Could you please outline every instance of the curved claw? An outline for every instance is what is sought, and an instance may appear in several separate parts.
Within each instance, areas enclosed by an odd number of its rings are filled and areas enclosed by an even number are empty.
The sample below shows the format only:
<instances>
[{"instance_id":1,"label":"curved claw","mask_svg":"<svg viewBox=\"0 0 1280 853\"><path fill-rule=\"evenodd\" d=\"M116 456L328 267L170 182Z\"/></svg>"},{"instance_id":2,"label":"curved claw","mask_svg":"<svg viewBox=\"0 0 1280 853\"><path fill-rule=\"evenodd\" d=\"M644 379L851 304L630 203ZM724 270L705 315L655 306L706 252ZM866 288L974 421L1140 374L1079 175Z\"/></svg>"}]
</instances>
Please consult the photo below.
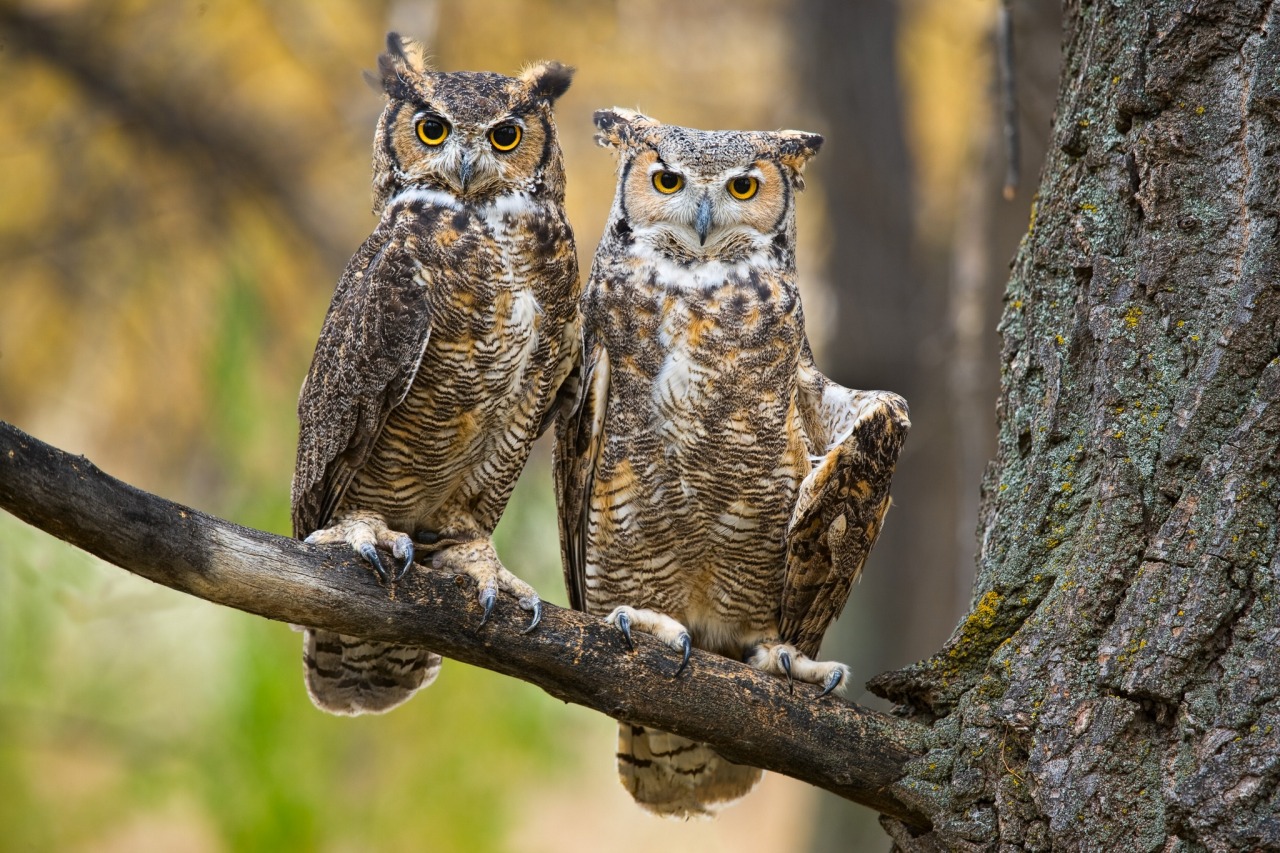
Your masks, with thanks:
<instances>
[{"instance_id":1,"label":"curved claw","mask_svg":"<svg viewBox=\"0 0 1280 853\"><path fill-rule=\"evenodd\" d=\"M398 544L397 551L404 551L404 562L394 578L397 582L403 579L408 572L414 561L414 546L412 540L405 536ZM398 552L396 556L402 556Z\"/></svg>"},{"instance_id":2,"label":"curved claw","mask_svg":"<svg viewBox=\"0 0 1280 853\"><path fill-rule=\"evenodd\" d=\"M792 676L792 663L790 654L785 650L778 651L778 658L779 662L786 674L790 693L794 694L794 682Z\"/></svg>"},{"instance_id":3,"label":"curved claw","mask_svg":"<svg viewBox=\"0 0 1280 853\"><path fill-rule=\"evenodd\" d=\"M843 670L839 669L835 669L828 677L824 688L819 698L829 694L840 685L844 677Z\"/></svg>"},{"instance_id":4,"label":"curved claw","mask_svg":"<svg viewBox=\"0 0 1280 853\"><path fill-rule=\"evenodd\" d=\"M483 609L483 613L480 626L483 627L493 610L496 603L497 593L495 588L491 587L486 587L480 592L479 599Z\"/></svg>"},{"instance_id":5,"label":"curved claw","mask_svg":"<svg viewBox=\"0 0 1280 853\"><path fill-rule=\"evenodd\" d=\"M686 632L679 635L679 640L682 646L683 652L681 664L673 677L678 677L686 668L689 662L691 654L691 636Z\"/></svg>"},{"instance_id":6,"label":"curved claw","mask_svg":"<svg viewBox=\"0 0 1280 853\"><path fill-rule=\"evenodd\" d=\"M520 633L527 634L533 631L539 625L542 614L542 604L540 599L535 599L533 603L533 616L530 624Z\"/></svg>"},{"instance_id":7,"label":"curved claw","mask_svg":"<svg viewBox=\"0 0 1280 853\"><path fill-rule=\"evenodd\" d=\"M616 622L617 626L622 633L627 644L628 650L634 651L634 645L631 633L631 620L624 611L617 614Z\"/></svg>"},{"instance_id":8,"label":"curved claw","mask_svg":"<svg viewBox=\"0 0 1280 853\"><path fill-rule=\"evenodd\" d=\"M389 581L389 576L382 563L373 544L366 543L359 546L359 552L367 561L371 563L379 578L384 582Z\"/></svg>"}]
</instances>

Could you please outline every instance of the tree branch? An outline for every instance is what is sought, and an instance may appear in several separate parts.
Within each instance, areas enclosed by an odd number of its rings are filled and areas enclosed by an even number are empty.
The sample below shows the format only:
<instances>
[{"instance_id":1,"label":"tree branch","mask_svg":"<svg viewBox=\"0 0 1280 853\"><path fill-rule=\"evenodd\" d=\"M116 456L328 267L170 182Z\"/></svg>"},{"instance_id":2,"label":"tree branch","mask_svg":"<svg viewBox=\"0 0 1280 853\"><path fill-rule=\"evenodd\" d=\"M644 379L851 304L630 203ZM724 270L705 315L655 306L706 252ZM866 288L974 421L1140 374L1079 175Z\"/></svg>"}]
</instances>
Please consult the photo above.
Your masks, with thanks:
<instances>
[{"instance_id":1,"label":"tree branch","mask_svg":"<svg viewBox=\"0 0 1280 853\"><path fill-rule=\"evenodd\" d=\"M379 586L372 572L350 560L343 547L322 548L227 522L134 488L105 474L83 457L71 456L0 421L0 506L22 520L125 569L176 590L274 620L307 625L381 641L428 647L446 656L535 684L556 698L588 707L624 722L654 727L708 743L728 759L790 775L923 829L930 826L924 799L898 783L907 762L919 755L918 726L830 697L818 699L816 689L802 684L792 694L785 683L727 658L695 650L688 673L672 678L678 662L663 644L638 634L635 653L628 653L615 630L584 614L547 605L540 626L531 634L521 634L527 615L504 598L484 629L470 580L421 567L392 589Z\"/></svg>"}]
</instances>

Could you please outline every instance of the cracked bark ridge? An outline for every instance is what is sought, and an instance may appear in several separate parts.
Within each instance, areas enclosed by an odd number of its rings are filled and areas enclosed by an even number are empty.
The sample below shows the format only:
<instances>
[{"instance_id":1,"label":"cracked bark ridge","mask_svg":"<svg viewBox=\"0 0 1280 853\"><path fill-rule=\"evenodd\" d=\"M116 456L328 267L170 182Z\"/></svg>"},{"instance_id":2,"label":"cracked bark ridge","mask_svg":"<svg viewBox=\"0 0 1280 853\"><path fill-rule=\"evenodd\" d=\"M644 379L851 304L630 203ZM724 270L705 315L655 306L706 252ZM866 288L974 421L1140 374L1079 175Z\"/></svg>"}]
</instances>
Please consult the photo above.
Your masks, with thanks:
<instances>
[{"instance_id":1,"label":"cracked bark ridge","mask_svg":"<svg viewBox=\"0 0 1280 853\"><path fill-rule=\"evenodd\" d=\"M535 684L556 698L589 707L624 722L652 727L709 744L730 760L784 773L895 817L918 831L930 822L916 789L897 785L907 761L921 753L919 726L829 696L818 700L818 688L802 686L792 692L787 682L726 658L695 650L685 673L673 679L679 662L665 645L647 635L635 635L636 652L628 652L618 630L586 614L545 605L539 628L526 635L527 614L504 594L484 627L472 580L420 566L388 591L344 546L318 547L236 525L143 492L104 474L85 458L68 455L0 421L0 507L38 528L156 583L260 616L385 642L427 647L446 656Z\"/></svg>"},{"instance_id":2,"label":"cracked bark ridge","mask_svg":"<svg viewBox=\"0 0 1280 853\"><path fill-rule=\"evenodd\" d=\"M873 689L931 725L929 753L912 764L908 780L936 803L935 830L923 834L885 818L897 850L1033 850L1232 851L1280 848L1280 553L1277 549L1277 507L1280 503L1280 305L1277 220L1280 176L1280 13L1275 2L1068 2L1054 140L1026 237L1015 261L1004 308L998 457L984 484L977 583L970 613L935 657L873 681Z\"/></svg>"}]
</instances>

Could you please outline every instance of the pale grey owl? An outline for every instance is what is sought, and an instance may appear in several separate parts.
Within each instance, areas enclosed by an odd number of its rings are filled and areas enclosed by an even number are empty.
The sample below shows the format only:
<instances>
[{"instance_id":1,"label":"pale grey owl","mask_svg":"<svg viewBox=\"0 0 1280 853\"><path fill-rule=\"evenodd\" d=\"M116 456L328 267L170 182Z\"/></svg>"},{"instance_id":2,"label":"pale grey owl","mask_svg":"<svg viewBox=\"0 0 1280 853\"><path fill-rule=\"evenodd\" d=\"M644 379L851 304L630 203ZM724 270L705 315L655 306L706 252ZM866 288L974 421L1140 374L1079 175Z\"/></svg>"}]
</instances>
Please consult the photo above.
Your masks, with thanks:
<instances>
[{"instance_id":1,"label":"pale grey owl","mask_svg":"<svg viewBox=\"0 0 1280 853\"><path fill-rule=\"evenodd\" d=\"M795 201L804 167L823 139L801 132L712 132L669 126L628 110L596 112L599 143L616 148L620 162L616 197L583 297L584 361L576 407L558 431L556 473L566 579L572 606L605 617L630 640L634 630L653 634L688 659L691 646L733 657L776 675L840 691L851 677L845 664L815 660L824 634L845 603L879 531L889 504L889 484L909 423L905 401L894 393L845 389L819 373L809 348L795 279ZM622 723L617 754L621 780L639 804L671 817L703 814L750 791L761 771L729 763L706 746L670 734Z\"/></svg>"},{"instance_id":2,"label":"pale grey owl","mask_svg":"<svg viewBox=\"0 0 1280 853\"><path fill-rule=\"evenodd\" d=\"M536 438L552 422L558 395L580 354L579 281L572 234L563 209L565 178L551 105L568 88L573 70L557 63L534 64L515 78L492 73L431 71L417 46L392 33L379 60L380 79L389 101L377 124L374 145L375 230L351 259L336 288L299 401L300 436L292 495L294 534L312 543L344 543L362 555L385 583L392 580L384 567L389 553L398 580L413 564L416 542L436 553L435 564L475 576L486 618L501 589L515 594L536 625L541 607L536 591L508 572L477 569L469 558L493 555L490 538ZM304 647L305 683L316 706L336 714L382 713L398 705L436 677L441 657L430 652L308 629Z\"/></svg>"}]
</instances>

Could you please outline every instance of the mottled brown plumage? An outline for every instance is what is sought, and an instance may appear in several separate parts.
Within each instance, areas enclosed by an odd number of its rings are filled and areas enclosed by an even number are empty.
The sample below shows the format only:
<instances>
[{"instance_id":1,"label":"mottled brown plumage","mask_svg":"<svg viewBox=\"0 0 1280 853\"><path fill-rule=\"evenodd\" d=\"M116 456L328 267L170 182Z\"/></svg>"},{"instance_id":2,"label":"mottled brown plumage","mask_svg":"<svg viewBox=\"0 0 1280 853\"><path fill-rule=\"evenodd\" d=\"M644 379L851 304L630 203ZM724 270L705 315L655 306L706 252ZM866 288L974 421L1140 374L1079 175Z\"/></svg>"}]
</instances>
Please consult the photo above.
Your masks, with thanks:
<instances>
[{"instance_id":1,"label":"mottled brown plumage","mask_svg":"<svg viewBox=\"0 0 1280 853\"><path fill-rule=\"evenodd\" d=\"M818 372L808 345L794 273L794 201L804 165L822 138L798 132L710 132L667 126L626 110L607 110L596 114L601 140L620 154L618 193L583 299L584 349L577 406L558 431L556 473L566 579L572 606L606 617L623 631L646 630L682 652L690 645L743 660L776 674L841 690L849 678L844 664L814 661L827 626L839 614L874 542L889 504L889 482L909 424L905 402L893 393L844 390ZM623 723L618 752L620 776L638 802L657 813L675 816L703 814L750 791L761 771L728 763L703 744Z\"/></svg>"},{"instance_id":2,"label":"mottled brown plumage","mask_svg":"<svg viewBox=\"0 0 1280 853\"><path fill-rule=\"evenodd\" d=\"M378 548L389 550L403 571L412 563L415 540L438 551L437 563L475 575L487 610L500 588L515 593L536 616L537 593L509 573L479 571L459 555L492 551L490 538L536 438L551 420L559 393L578 356L581 324L576 306L580 291L572 234L563 210L564 174L550 106L569 84L571 70L556 63L537 64L514 78L488 73L430 71L417 47L392 34L378 67L389 102L379 121L374 151L377 226L339 280L299 402L300 439L293 488L293 533L315 543L344 543L360 552L385 577ZM304 654L307 688L319 708L341 714L389 711L435 677L441 658L427 651L307 630Z\"/></svg>"}]
</instances>

